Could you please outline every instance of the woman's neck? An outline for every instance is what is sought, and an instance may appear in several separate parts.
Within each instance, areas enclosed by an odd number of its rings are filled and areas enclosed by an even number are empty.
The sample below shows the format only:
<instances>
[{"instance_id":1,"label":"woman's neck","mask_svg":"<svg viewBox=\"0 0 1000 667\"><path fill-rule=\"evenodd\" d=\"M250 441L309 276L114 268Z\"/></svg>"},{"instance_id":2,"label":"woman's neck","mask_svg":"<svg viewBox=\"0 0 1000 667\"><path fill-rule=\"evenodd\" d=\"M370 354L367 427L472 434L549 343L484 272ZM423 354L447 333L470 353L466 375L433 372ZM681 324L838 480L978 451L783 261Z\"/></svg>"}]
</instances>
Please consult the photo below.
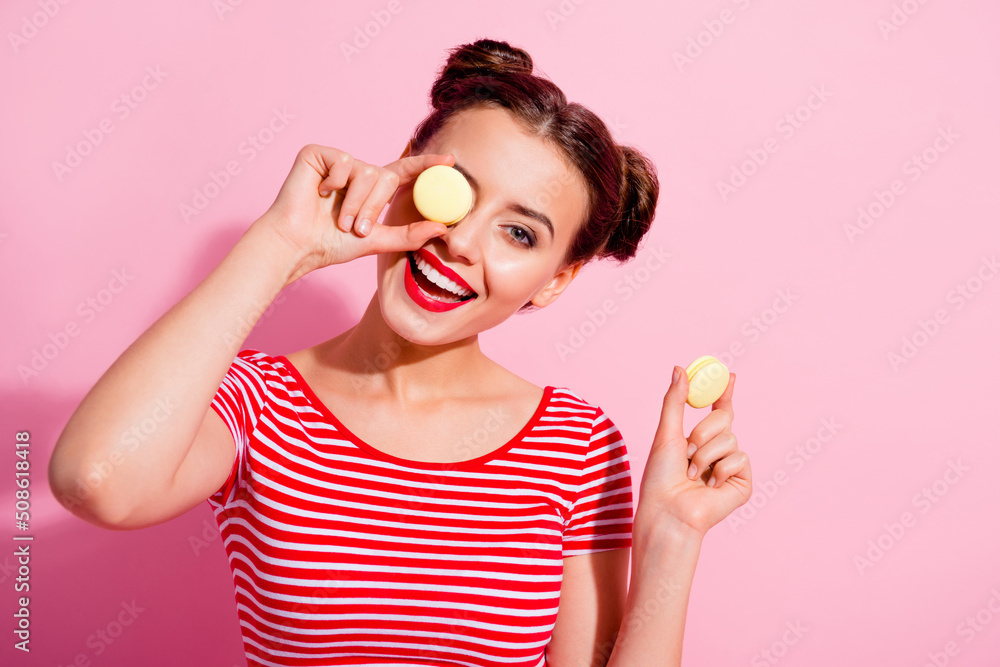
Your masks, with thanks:
<instances>
[{"instance_id":1,"label":"woman's neck","mask_svg":"<svg viewBox=\"0 0 1000 667\"><path fill-rule=\"evenodd\" d=\"M358 324L317 347L318 362L324 366L333 366L351 377L351 381L366 392L390 396L402 403L413 404L474 393L473 389L495 376L497 365L481 351L477 335L442 345L420 345L403 338L384 321L376 292Z\"/></svg>"}]
</instances>

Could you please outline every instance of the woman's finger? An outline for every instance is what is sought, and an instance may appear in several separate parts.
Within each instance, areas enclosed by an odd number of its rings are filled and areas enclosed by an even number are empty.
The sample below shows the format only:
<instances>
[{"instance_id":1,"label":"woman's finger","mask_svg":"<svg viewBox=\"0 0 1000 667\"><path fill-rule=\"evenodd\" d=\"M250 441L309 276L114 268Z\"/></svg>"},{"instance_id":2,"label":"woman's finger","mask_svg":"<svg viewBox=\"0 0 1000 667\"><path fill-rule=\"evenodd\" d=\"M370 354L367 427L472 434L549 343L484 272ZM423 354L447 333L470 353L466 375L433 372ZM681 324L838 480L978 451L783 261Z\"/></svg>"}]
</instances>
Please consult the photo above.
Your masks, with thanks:
<instances>
[{"instance_id":1,"label":"woman's finger","mask_svg":"<svg viewBox=\"0 0 1000 667\"><path fill-rule=\"evenodd\" d=\"M374 224L372 229L366 237L367 245L363 254L373 254L414 250L423 246L432 238L446 234L449 228L443 223L426 220L404 225L390 225Z\"/></svg>"},{"instance_id":2,"label":"woman's finger","mask_svg":"<svg viewBox=\"0 0 1000 667\"><path fill-rule=\"evenodd\" d=\"M712 473L707 482L708 487L716 488L720 487L731 478L737 479L743 482L749 482L749 457L745 452L738 450L717 461L712 468Z\"/></svg>"},{"instance_id":3,"label":"woman's finger","mask_svg":"<svg viewBox=\"0 0 1000 667\"><path fill-rule=\"evenodd\" d=\"M333 148L316 144L311 144L303 149L300 154L308 164L320 174L321 180L318 186L319 193L324 196L329 193L342 188L347 184L355 162L354 158L349 153Z\"/></svg>"},{"instance_id":4,"label":"woman's finger","mask_svg":"<svg viewBox=\"0 0 1000 667\"><path fill-rule=\"evenodd\" d=\"M677 377L676 382L671 375L671 383L663 399L659 424L654 435L651 453L655 450L667 447L667 443L674 444L680 451L673 451L673 456L677 457L676 461L685 455L683 449L687 444L683 433L683 423L684 407L689 388L688 378L682 367L674 366L673 370Z\"/></svg>"},{"instance_id":5,"label":"woman's finger","mask_svg":"<svg viewBox=\"0 0 1000 667\"><path fill-rule=\"evenodd\" d=\"M381 169L371 164L355 161L354 167L351 172L350 179L342 205L336 222L338 227L345 232L351 231L354 220L360 220L358 214L372 189L379 180Z\"/></svg>"},{"instance_id":6,"label":"woman's finger","mask_svg":"<svg viewBox=\"0 0 1000 667\"><path fill-rule=\"evenodd\" d=\"M387 170L381 169L377 180L368 193L358 212L358 224L354 227L360 236L366 236L377 222L384 208L392 198L398 187L399 179L397 173Z\"/></svg>"},{"instance_id":7,"label":"woman's finger","mask_svg":"<svg viewBox=\"0 0 1000 667\"><path fill-rule=\"evenodd\" d=\"M453 154L423 154L404 157L386 165L385 168L397 174L399 178L399 186L404 185L416 179L418 175L431 166L438 164L445 164L449 166L453 166L455 158Z\"/></svg>"},{"instance_id":8,"label":"woman's finger","mask_svg":"<svg viewBox=\"0 0 1000 667\"><path fill-rule=\"evenodd\" d=\"M733 394L735 385L736 377L735 373L730 372L729 382L725 391L712 405L712 412L719 411L728 411L732 416L733 410Z\"/></svg>"},{"instance_id":9,"label":"woman's finger","mask_svg":"<svg viewBox=\"0 0 1000 667\"><path fill-rule=\"evenodd\" d=\"M713 410L701 420L698 424L694 426L688 438L689 443L692 443L698 447L700 447L711 440L718 435L730 429L732 421L732 415L729 411L723 410Z\"/></svg>"},{"instance_id":10,"label":"woman's finger","mask_svg":"<svg viewBox=\"0 0 1000 667\"><path fill-rule=\"evenodd\" d=\"M688 477L693 480L710 465L739 450L736 435L727 430L715 436L708 442L698 447L690 457L691 461L688 471Z\"/></svg>"}]
</instances>

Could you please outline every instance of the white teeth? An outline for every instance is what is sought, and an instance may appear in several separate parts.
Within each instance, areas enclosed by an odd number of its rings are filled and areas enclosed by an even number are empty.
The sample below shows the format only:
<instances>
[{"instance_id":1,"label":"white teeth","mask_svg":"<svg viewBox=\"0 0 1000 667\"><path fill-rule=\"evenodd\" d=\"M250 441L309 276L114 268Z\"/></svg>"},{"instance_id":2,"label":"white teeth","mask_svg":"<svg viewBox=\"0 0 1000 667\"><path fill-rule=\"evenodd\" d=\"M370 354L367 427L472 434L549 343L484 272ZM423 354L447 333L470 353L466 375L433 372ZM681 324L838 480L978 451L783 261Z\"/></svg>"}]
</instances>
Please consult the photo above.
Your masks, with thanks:
<instances>
[{"instance_id":1,"label":"white teeth","mask_svg":"<svg viewBox=\"0 0 1000 667\"><path fill-rule=\"evenodd\" d=\"M416 264L425 277L434 284L460 297L470 296L472 292L461 287L456 283L443 275L418 256L414 255Z\"/></svg>"}]
</instances>

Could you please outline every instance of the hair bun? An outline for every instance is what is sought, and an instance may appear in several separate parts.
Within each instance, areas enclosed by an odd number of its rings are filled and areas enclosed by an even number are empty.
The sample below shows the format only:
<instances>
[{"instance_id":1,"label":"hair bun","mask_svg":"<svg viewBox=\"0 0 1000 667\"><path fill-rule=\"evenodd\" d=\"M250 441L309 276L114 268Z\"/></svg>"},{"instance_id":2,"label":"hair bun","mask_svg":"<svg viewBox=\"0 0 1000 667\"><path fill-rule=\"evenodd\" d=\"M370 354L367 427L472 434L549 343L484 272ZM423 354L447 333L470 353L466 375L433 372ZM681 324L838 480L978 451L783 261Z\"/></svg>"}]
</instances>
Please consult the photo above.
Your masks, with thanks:
<instances>
[{"instance_id":1,"label":"hair bun","mask_svg":"<svg viewBox=\"0 0 1000 667\"><path fill-rule=\"evenodd\" d=\"M431 91L432 106L437 109L447 105L450 100L450 92L455 82L473 77L498 78L513 75L524 75L531 74L533 70L533 60L527 52L504 41L481 39L473 43L465 44L452 48L445 64L440 71L436 82ZM484 85L489 86L488 82L484 81Z\"/></svg>"},{"instance_id":2,"label":"hair bun","mask_svg":"<svg viewBox=\"0 0 1000 667\"><path fill-rule=\"evenodd\" d=\"M654 218L659 195L659 181L655 165L644 153L631 146L621 145L622 159L622 173L618 219L618 224L614 226L603 249L602 256L611 257L621 263L628 261L636 255L641 240L647 233Z\"/></svg>"},{"instance_id":3,"label":"hair bun","mask_svg":"<svg viewBox=\"0 0 1000 667\"><path fill-rule=\"evenodd\" d=\"M658 177L653 162L638 149L618 144L607 126L598 116L581 104L568 102L562 90L542 72L535 74L533 60L526 51L505 41L485 38L451 48L431 88L431 102L434 109L415 129L409 141L411 154L420 154L455 115L469 108L497 108L506 110L523 131L557 149L583 180L587 202L586 217L562 259L563 266L586 263L595 257L615 259L623 263L634 257L653 220L659 193ZM535 307L529 302L521 310Z\"/></svg>"}]
</instances>

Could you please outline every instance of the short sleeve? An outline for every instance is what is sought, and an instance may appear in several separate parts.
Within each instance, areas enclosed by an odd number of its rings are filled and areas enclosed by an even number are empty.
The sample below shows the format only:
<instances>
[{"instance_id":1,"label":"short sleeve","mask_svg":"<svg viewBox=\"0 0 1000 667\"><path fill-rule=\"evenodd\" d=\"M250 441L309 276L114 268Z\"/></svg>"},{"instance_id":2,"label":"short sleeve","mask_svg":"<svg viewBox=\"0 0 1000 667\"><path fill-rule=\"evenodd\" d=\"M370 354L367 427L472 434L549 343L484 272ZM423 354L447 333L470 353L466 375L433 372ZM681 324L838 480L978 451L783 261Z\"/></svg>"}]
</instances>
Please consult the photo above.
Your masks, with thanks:
<instances>
[{"instance_id":1,"label":"short sleeve","mask_svg":"<svg viewBox=\"0 0 1000 667\"><path fill-rule=\"evenodd\" d=\"M581 473L580 481L563 535L563 557L579 555L631 546L633 511L633 497L631 485L631 471L626 446L621 434L609 417L598 406L594 417L586 456Z\"/></svg>"},{"instance_id":2,"label":"short sleeve","mask_svg":"<svg viewBox=\"0 0 1000 667\"><path fill-rule=\"evenodd\" d=\"M225 483L211 496L211 500L223 505L230 503L242 481L241 472L244 468L249 444L264 406L267 394L267 387L264 369L259 364L267 355L261 352L247 349L239 352L234 359L214 397L211 406L229 428L236 445L236 456L233 467Z\"/></svg>"}]
</instances>

